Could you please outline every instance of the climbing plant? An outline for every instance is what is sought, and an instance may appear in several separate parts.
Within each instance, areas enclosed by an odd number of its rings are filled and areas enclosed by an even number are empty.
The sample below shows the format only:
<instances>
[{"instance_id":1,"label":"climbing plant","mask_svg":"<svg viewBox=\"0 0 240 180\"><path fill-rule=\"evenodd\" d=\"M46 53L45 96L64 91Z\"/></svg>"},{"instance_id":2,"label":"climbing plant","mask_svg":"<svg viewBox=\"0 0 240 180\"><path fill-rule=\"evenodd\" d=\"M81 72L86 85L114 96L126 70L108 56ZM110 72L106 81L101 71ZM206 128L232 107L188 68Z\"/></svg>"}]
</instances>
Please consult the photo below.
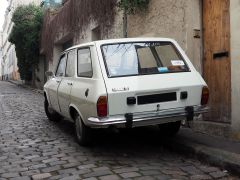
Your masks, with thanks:
<instances>
[{"instance_id":1,"label":"climbing plant","mask_svg":"<svg viewBox=\"0 0 240 180\"><path fill-rule=\"evenodd\" d=\"M118 7L122 10L123 10L123 35L126 39L128 36L128 26L127 28L128 20L128 15L133 14L137 13L135 12L140 12L147 9L148 5L150 0L119 0L117 4Z\"/></svg>"},{"instance_id":2,"label":"climbing plant","mask_svg":"<svg viewBox=\"0 0 240 180\"><path fill-rule=\"evenodd\" d=\"M35 78L35 69L38 63L39 57L39 47L40 35L40 31L42 24L43 14L41 8L32 4L28 5L24 5L20 6L14 11L12 19L14 25L11 32L8 40L15 45L16 55L18 59L18 63L19 71L21 78L22 79L28 81L32 80L34 86Z\"/></svg>"},{"instance_id":3,"label":"climbing plant","mask_svg":"<svg viewBox=\"0 0 240 180\"><path fill-rule=\"evenodd\" d=\"M108 30L114 23L115 12L116 8L117 0L65 0L64 6L57 13L52 12L50 9L45 12L44 19L41 36L41 51L45 56L48 61L53 61L53 51L55 44L54 44L59 34L62 34L62 32L68 32L69 35L76 38L76 39L81 37L79 36L83 36L82 32L84 32L86 27L94 20L101 28L106 28L102 30Z\"/></svg>"},{"instance_id":4,"label":"climbing plant","mask_svg":"<svg viewBox=\"0 0 240 180\"><path fill-rule=\"evenodd\" d=\"M119 8L125 11L126 11L127 14L135 14L137 11L146 10L148 6L149 2L149 0L120 0L117 5L118 5Z\"/></svg>"}]
</instances>

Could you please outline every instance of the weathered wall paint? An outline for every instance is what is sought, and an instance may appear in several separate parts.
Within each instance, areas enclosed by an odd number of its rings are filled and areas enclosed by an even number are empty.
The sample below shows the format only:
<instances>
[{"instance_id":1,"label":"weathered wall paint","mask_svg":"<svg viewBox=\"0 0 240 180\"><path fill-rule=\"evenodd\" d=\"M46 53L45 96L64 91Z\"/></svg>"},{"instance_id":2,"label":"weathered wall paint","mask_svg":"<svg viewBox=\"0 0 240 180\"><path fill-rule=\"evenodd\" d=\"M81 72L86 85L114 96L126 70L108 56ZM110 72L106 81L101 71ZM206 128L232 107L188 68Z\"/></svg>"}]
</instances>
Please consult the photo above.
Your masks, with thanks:
<instances>
[{"instance_id":1,"label":"weathered wall paint","mask_svg":"<svg viewBox=\"0 0 240 180\"><path fill-rule=\"evenodd\" d=\"M181 46L186 52L189 57L192 61L198 71L200 72L202 71L201 64L201 56L202 52L201 48L202 42L201 36L198 38L194 38L194 30L201 30L201 0L151 0L149 4L148 10L145 12L139 13L132 15L128 18L128 33L129 37L147 36L162 37L167 37L172 38L178 41Z\"/></svg>"},{"instance_id":2,"label":"weathered wall paint","mask_svg":"<svg viewBox=\"0 0 240 180\"><path fill-rule=\"evenodd\" d=\"M240 130L240 118L239 114L240 108L240 50L240 32L239 34L240 26L240 0L231 0L230 3L230 14L231 34L231 59L232 65L231 63L232 72L232 76L231 74L232 80L232 126L233 130L238 130L239 139L240 137L239 128Z\"/></svg>"},{"instance_id":3,"label":"weathered wall paint","mask_svg":"<svg viewBox=\"0 0 240 180\"><path fill-rule=\"evenodd\" d=\"M110 27L104 26L99 25L96 21L92 20L88 25L84 27L84 31L79 32L77 31L73 34L69 37L71 37L73 41L73 45L80 44L92 41L92 30L99 26L100 28L100 39L122 38L123 34L123 30L122 25L123 21L122 20L122 12L118 11L117 11L115 16L114 18L114 22ZM55 71L59 57L62 51L62 47L61 45L66 41L64 40L69 40L68 35L68 29L64 29L55 37L55 41L53 51L53 57L52 61L49 61L49 70L54 71Z\"/></svg>"}]
</instances>

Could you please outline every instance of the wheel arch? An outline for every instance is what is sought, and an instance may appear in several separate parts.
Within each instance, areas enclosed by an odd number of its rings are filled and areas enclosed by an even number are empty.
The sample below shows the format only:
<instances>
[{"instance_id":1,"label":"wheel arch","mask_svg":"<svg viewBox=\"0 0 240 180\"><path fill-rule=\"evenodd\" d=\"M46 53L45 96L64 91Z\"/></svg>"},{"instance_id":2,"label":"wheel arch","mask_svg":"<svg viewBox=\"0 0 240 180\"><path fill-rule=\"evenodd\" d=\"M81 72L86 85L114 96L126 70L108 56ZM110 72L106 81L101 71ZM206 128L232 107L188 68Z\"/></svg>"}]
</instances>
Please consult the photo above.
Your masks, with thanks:
<instances>
[{"instance_id":1,"label":"wheel arch","mask_svg":"<svg viewBox=\"0 0 240 180\"><path fill-rule=\"evenodd\" d=\"M44 91L44 96L47 100L49 104L50 103L48 95L46 91Z\"/></svg>"},{"instance_id":2,"label":"wheel arch","mask_svg":"<svg viewBox=\"0 0 240 180\"><path fill-rule=\"evenodd\" d=\"M75 121L75 117L77 112L78 114L84 123L85 124L83 117L81 113L77 107L78 106L73 105L75 104L70 104L69 107L69 114L72 120Z\"/></svg>"}]
</instances>

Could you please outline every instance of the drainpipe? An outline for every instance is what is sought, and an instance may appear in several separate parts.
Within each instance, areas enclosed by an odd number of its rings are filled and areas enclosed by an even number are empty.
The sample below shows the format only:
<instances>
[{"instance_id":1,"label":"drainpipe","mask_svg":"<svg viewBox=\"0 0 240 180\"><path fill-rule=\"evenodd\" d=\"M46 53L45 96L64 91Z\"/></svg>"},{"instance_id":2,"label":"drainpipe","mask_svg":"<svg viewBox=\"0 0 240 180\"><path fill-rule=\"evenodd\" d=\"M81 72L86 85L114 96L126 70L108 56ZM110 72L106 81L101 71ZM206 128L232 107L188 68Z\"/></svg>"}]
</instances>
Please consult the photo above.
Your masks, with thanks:
<instances>
[{"instance_id":1,"label":"drainpipe","mask_svg":"<svg viewBox=\"0 0 240 180\"><path fill-rule=\"evenodd\" d=\"M126 38L128 37L128 24L127 26L128 22L127 12L126 8L124 8L123 19L123 37Z\"/></svg>"}]
</instances>

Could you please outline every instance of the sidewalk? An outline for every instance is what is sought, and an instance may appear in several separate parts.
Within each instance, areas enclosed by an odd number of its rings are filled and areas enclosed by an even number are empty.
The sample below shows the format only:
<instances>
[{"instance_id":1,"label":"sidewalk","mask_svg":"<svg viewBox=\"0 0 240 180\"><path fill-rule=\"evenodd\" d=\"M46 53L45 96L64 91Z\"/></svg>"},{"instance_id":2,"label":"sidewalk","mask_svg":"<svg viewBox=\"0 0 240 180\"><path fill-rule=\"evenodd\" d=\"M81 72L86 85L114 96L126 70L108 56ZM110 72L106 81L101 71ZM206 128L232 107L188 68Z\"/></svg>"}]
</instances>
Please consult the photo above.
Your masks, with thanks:
<instances>
[{"instance_id":1,"label":"sidewalk","mask_svg":"<svg viewBox=\"0 0 240 180\"><path fill-rule=\"evenodd\" d=\"M198 133L186 128L182 128L179 133L175 138L171 139L171 143L169 143L170 148L177 151L187 155L195 157L201 161L208 163L212 165L218 166L231 172L237 175L240 175L240 142L236 141L232 141L221 137L216 137L205 134Z\"/></svg>"},{"instance_id":2,"label":"sidewalk","mask_svg":"<svg viewBox=\"0 0 240 180\"><path fill-rule=\"evenodd\" d=\"M18 86L23 86L24 85L23 81L19 80L18 81L12 80L6 80L9 82Z\"/></svg>"},{"instance_id":3,"label":"sidewalk","mask_svg":"<svg viewBox=\"0 0 240 180\"><path fill-rule=\"evenodd\" d=\"M9 82L18 86L21 86L29 89L37 93L44 94L43 90L33 88L30 86L25 84L21 81L8 80L8 82Z\"/></svg>"}]
</instances>

